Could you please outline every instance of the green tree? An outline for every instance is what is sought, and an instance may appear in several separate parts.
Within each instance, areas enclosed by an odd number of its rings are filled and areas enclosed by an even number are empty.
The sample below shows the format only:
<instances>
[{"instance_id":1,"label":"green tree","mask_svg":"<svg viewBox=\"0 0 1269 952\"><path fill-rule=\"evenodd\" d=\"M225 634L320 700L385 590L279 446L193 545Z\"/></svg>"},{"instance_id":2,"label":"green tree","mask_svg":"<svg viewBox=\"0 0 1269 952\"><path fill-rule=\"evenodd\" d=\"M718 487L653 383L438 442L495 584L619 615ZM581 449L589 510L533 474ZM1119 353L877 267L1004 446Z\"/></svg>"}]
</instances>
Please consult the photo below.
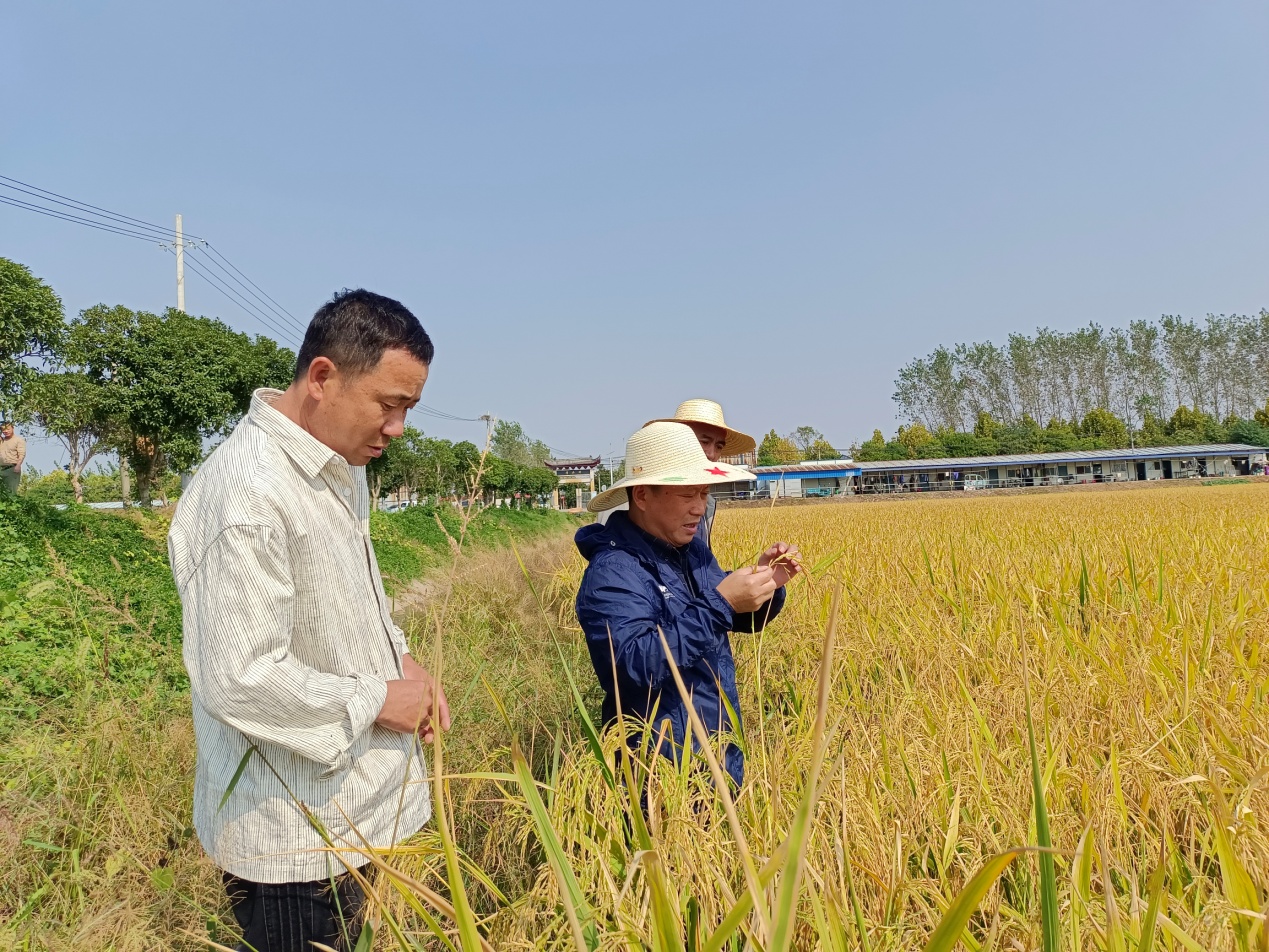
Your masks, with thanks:
<instances>
[{"instance_id":1,"label":"green tree","mask_svg":"<svg viewBox=\"0 0 1269 952\"><path fill-rule=\"evenodd\" d=\"M474 486L473 481L481 461L482 451L474 444L469 441L460 441L452 446L453 468L450 474L450 485L448 490L455 498L468 496L479 490L480 486Z\"/></svg>"},{"instance_id":2,"label":"green tree","mask_svg":"<svg viewBox=\"0 0 1269 952\"><path fill-rule=\"evenodd\" d=\"M607 467L601 465L596 474L596 485L598 491L603 491L612 486L615 482L619 481L625 477L625 464L623 460L614 467L611 472Z\"/></svg>"},{"instance_id":3,"label":"green tree","mask_svg":"<svg viewBox=\"0 0 1269 952\"><path fill-rule=\"evenodd\" d=\"M881 429L874 429L872 437L861 444L855 458L860 461L879 461L887 459L885 453L886 441Z\"/></svg>"},{"instance_id":4,"label":"green tree","mask_svg":"<svg viewBox=\"0 0 1269 952\"><path fill-rule=\"evenodd\" d=\"M417 487L418 492L438 498L449 493L456 479L456 458L454 450L454 444L447 440L431 437L423 437L416 446L420 467L420 481Z\"/></svg>"},{"instance_id":5,"label":"green tree","mask_svg":"<svg viewBox=\"0 0 1269 952\"><path fill-rule=\"evenodd\" d=\"M81 474L95 457L112 449L119 441L113 419L101 409L104 395L103 386L82 372L60 371L35 375L27 384L21 397L20 413L58 441L66 451L69 460L66 472L76 502L84 502Z\"/></svg>"},{"instance_id":6,"label":"green tree","mask_svg":"<svg viewBox=\"0 0 1269 952\"><path fill-rule=\"evenodd\" d=\"M1269 426L1262 425L1257 419L1251 420L1238 420L1228 427L1228 438L1230 442L1240 443L1265 447L1269 447Z\"/></svg>"},{"instance_id":7,"label":"green tree","mask_svg":"<svg viewBox=\"0 0 1269 952\"><path fill-rule=\"evenodd\" d=\"M932 449L932 445L940 445L933 435L922 423L915 423L906 427L901 426L898 431L897 442L907 449L909 458L932 458L936 454L926 453L927 449Z\"/></svg>"},{"instance_id":8,"label":"green tree","mask_svg":"<svg viewBox=\"0 0 1269 952\"><path fill-rule=\"evenodd\" d=\"M1263 408L1256 410L1253 418L1256 423L1265 428L1269 428L1269 399Z\"/></svg>"},{"instance_id":9,"label":"green tree","mask_svg":"<svg viewBox=\"0 0 1269 952\"><path fill-rule=\"evenodd\" d=\"M977 415L973 432L975 436L981 439L995 439L1002 426L998 421L994 419L990 413L986 411L979 411Z\"/></svg>"},{"instance_id":10,"label":"green tree","mask_svg":"<svg viewBox=\"0 0 1269 952\"><path fill-rule=\"evenodd\" d=\"M534 505L541 503L550 494L556 489L559 481L557 475L548 468L539 466L522 468L518 474L517 490L525 496Z\"/></svg>"},{"instance_id":11,"label":"green tree","mask_svg":"<svg viewBox=\"0 0 1269 952\"><path fill-rule=\"evenodd\" d=\"M1096 442L1096 448L1120 448L1128 446L1130 442L1127 425L1113 413L1103 408L1095 408L1087 413L1081 421L1079 427L1079 436Z\"/></svg>"},{"instance_id":12,"label":"green tree","mask_svg":"<svg viewBox=\"0 0 1269 952\"><path fill-rule=\"evenodd\" d=\"M18 397L38 371L28 361L53 357L62 345L65 328L62 302L50 287L33 275L27 267L5 258L0 258L0 411L11 411L16 405Z\"/></svg>"},{"instance_id":13,"label":"green tree","mask_svg":"<svg viewBox=\"0 0 1269 952\"><path fill-rule=\"evenodd\" d=\"M759 446L757 456L757 463L761 466L768 466L786 463L798 462L801 458L799 450L789 439L779 436L773 429L764 437Z\"/></svg>"},{"instance_id":14,"label":"green tree","mask_svg":"<svg viewBox=\"0 0 1269 952\"><path fill-rule=\"evenodd\" d=\"M520 466L532 467L542 465L550 456L550 450L541 440L533 440L528 437L519 423L506 420L498 420L494 427L491 442L491 451L494 455Z\"/></svg>"},{"instance_id":15,"label":"green tree","mask_svg":"<svg viewBox=\"0 0 1269 952\"><path fill-rule=\"evenodd\" d=\"M1227 437L1225 430L1212 415L1196 408L1181 405L1175 411L1165 426L1165 431L1170 440L1177 445L1224 442Z\"/></svg>"},{"instance_id":16,"label":"green tree","mask_svg":"<svg viewBox=\"0 0 1269 952\"><path fill-rule=\"evenodd\" d=\"M813 427L809 426L800 426L785 437L796 447L802 459L810 459L807 454L815 443L823 440L823 434Z\"/></svg>"},{"instance_id":17,"label":"green tree","mask_svg":"<svg viewBox=\"0 0 1269 952\"><path fill-rule=\"evenodd\" d=\"M832 460L841 458L841 453L821 436L812 442L808 448L804 451L803 458L808 461L817 460Z\"/></svg>"},{"instance_id":18,"label":"green tree","mask_svg":"<svg viewBox=\"0 0 1269 952\"><path fill-rule=\"evenodd\" d=\"M516 489L520 467L515 463L497 456L491 456L486 459L484 471L481 475L481 483L480 488L485 495L486 502L510 496Z\"/></svg>"},{"instance_id":19,"label":"green tree","mask_svg":"<svg viewBox=\"0 0 1269 952\"><path fill-rule=\"evenodd\" d=\"M119 435L119 449L136 474L138 503L148 507L152 488L171 461L178 469L199 458L203 438L227 431L248 408L252 392L260 386L287 386L292 376L295 356L267 338L236 333L220 321L189 315L173 308L160 315L101 305L86 309L70 326L65 359L102 388L98 412L112 423Z\"/></svg>"}]
</instances>

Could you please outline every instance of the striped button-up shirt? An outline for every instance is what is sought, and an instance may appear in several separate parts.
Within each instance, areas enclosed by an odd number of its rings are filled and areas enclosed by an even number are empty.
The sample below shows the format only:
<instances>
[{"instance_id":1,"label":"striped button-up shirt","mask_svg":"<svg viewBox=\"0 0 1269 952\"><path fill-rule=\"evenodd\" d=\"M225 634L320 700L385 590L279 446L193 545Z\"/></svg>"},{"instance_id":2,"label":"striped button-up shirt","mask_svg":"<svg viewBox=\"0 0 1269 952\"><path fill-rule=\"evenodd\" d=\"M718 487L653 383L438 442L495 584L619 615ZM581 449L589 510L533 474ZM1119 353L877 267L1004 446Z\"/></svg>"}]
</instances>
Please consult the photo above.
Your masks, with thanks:
<instances>
[{"instance_id":1,"label":"striped button-up shirt","mask_svg":"<svg viewBox=\"0 0 1269 952\"><path fill-rule=\"evenodd\" d=\"M387 694L386 681L401 678L406 642L391 618L369 534L369 498L363 467L354 467L271 406L279 392L259 390L246 417L201 466L178 505L168 538L169 556L183 608L184 659L190 678L197 751L193 824L206 851L219 867L246 880L277 883L319 880L342 870L295 801L301 801L335 839L386 847L419 829L431 816L431 801L421 749L415 737L374 725ZM220 804L251 744L256 747L228 798ZM361 865L360 857L344 853L347 865Z\"/></svg>"}]
</instances>

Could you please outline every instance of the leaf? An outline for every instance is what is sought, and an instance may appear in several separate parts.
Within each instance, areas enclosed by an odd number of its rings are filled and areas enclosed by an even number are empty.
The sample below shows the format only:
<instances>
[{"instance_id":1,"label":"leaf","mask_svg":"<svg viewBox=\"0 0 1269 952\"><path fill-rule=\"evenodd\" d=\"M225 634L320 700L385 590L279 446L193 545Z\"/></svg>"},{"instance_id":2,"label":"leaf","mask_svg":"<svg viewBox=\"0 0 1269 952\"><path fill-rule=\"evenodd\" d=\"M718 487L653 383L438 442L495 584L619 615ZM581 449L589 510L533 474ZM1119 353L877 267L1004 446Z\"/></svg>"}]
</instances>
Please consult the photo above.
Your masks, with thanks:
<instances>
[{"instance_id":1,"label":"leaf","mask_svg":"<svg viewBox=\"0 0 1269 952\"><path fill-rule=\"evenodd\" d=\"M959 941L970 918L990 888L1007 867L1026 850L1022 848L1016 848L989 858L952 903L924 947L924 952L951 952Z\"/></svg>"},{"instance_id":2,"label":"leaf","mask_svg":"<svg viewBox=\"0 0 1269 952\"><path fill-rule=\"evenodd\" d=\"M374 940L374 928L371 923L365 922L362 927L359 937L353 952L371 952Z\"/></svg>"},{"instance_id":3,"label":"leaf","mask_svg":"<svg viewBox=\"0 0 1269 952\"><path fill-rule=\"evenodd\" d=\"M1080 919L1088 914L1091 903L1091 883L1092 859L1091 826L1086 826L1080 838L1071 868L1070 948L1078 952L1082 947Z\"/></svg>"},{"instance_id":4,"label":"leaf","mask_svg":"<svg viewBox=\"0 0 1269 952\"><path fill-rule=\"evenodd\" d=\"M161 892L166 892L171 890L175 886L174 874L170 868L165 866L152 869L149 874L150 879L155 888Z\"/></svg>"},{"instance_id":5,"label":"leaf","mask_svg":"<svg viewBox=\"0 0 1269 952\"><path fill-rule=\"evenodd\" d=\"M571 858L564 849L547 813L528 764L517 742L513 740L512 753L513 767L523 795L528 806L550 867L559 885L565 911L579 952L591 952L598 947L598 936L592 910L587 902L571 865Z\"/></svg>"},{"instance_id":6,"label":"leaf","mask_svg":"<svg viewBox=\"0 0 1269 952\"><path fill-rule=\"evenodd\" d=\"M615 790L616 784L614 773L604 753L599 734L591 718L570 667L566 659L554 625L538 593L531 576L516 546L512 543L511 548L531 593L544 618L560 659L589 747L600 765L606 782L609 788Z\"/></svg>"},{"instance_id":7,"label":"leaf","mask_svg":"<svg viewBox=\"0 0 1269 952\"><path fill-rule=\"evenodd\" d=\"M1143 918L1136 952L1151 952L1153 946L1157 922L1164 895L1163 885L1166 868L1166 840L1165 845L1161 851L1158 865L1149 882L1147 908Z\"/></svg>"},{"instance_id":8,"label":"leaf","mask_svg":"<svg viewBox=\"0 0 1269 952\"><path fill-rule=\"evenodd\" d=\"M1165 931L1189 952L1204 952L1203 947L1186 933L1174 922L1164 914L1159 913L1159 922Z\"/></svg>"},{"instance_id":9,"label":"leaf","mask_svg":"<svg viewBox=\"0 0 1269 952\"><path fill-rule=\"evenodd\" d=\"M1036 745L1029 686L1029 676L1024 667L1024 689L1026 705L1025 713L1032 770L1033 796L1038 845L1045 851L1039 855L1041 912L1043 947L1046 952L1060 952L1060 927L1055 869L1045 795L1045 789Z\"/></svg>"},{"instance_id":10,"label":"leaf","mask_svg":"<svg viewBox=\"0 0 1269 952\"><path fill-rule=\"evenodd\" d=\"M254 745L250 745L241 759L217 807L217 813L223 808L234 791L242 776L252 756L256 749Z\"/></svg>"},{"instance_id":11,"label":"leaf","mask_svg":"<svg viewBox=\"0 0 1269 952\"><path fill-rule=\"evenodd\" d=\"M1099 851L1106 909L1106 952L1126 952L1126 943L1114 890L1110 867L1106 857L1104 846L1099 843Z\"/></svg>"},{"instance_id":12,"label":"leaf","mask_svg":"<svg viewBox=\"0 0 1269 952\"><path fill-rule=\"evenodd\" d=\"M1212 826L1221 874L1222 888L1228 902L1234 907L1240 945L1245 949L1256 927L1249 928L1247 921L1248 914L1254 915L1259 911L1260 902L1256 886L1235 852L1230 832L1233 822L1220 790L1213 785L1213 792L1216 806L1215 821Z\"/></svg>"}]
</instances>

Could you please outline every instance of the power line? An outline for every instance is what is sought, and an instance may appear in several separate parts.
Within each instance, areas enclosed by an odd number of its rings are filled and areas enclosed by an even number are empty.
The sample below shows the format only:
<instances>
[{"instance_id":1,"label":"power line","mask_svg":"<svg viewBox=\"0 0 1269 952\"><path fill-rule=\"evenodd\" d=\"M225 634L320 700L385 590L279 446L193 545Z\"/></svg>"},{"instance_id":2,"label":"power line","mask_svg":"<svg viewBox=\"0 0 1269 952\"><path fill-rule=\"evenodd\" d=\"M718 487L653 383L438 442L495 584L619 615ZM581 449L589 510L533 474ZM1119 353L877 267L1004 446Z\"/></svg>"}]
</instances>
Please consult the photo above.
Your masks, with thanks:
<instances>
[{"instance_id":1,"label":"power line","mask_svg":"<svg viewBox=\"0 0 1269 952\"><path fill-rule=\"evenodd\" d=\"M467 418L452 414L424 404L418 404L412 409L422 414L443 420L454 422L484 422L479 418Z\"/></svg>"},{"instance_id":2,"label":"power line","mask_svg":"<svg viewBox=\"0 0 1269 952\"><path fill-rule=\"evenodd\" d=\"M36 197L49 196L48 200L52 201L61 200L58 204L64 204L68 202L81 209L111 217L150 229L159 231L170 237L176 237L173 229L111 211L102 207L79 201L59 193L53 192L8 176L0 175L0 180L15 184L42 194ZM186 237L202 240L199 236L187 235Z\"/></svg>"},{"instance_id":3,"label":"power line","mask_svg":"<svg viewBox=\"0 0 1269 952\"><path fill-rule=\"evenodd\" d=\"M231 273L227 269L208 254L201 242L192 242L186 245L186 250L191 253L196 252L200 253L204 262L210 266L215 268L224 275L223 279L237 286L238 290L245 296L249 296L259 303L259 309L271 314L279 321L290 326L302 337L306 332L307 328L278 307L269 305L254 291Z\"/></svg>"},{"instance_id":4,"label":"power line","mask_svg":"<svg viewBox=\"0 0 1269 952\"><path fill-rule=\"evenodd\" d=\"M199 259L207 268L201 267L192 254L187 262L191 269L229 301L278 335L283 342L294 342L297 332L301 341L308 328L208 241L196 235L184 234L185 250L202 254ZM120 213L1 174L0 186L62 208L52 208L0 194L0 203L24 210L109 233L154 243L175 255L174 247L159 238L175 240L178 236L174 229ZM419 403L413 409L422 415L447 422L480 423L483 419L464 417ZM576 455L548 445L551 452L567 457ZM219 275L210 272L213 267Z\"/></svg>"},{"instance_id":5,"label":"power line","mask_svg":"<svg viewBox=\"0 0 1269 952\"><path fill-rule=\"evenodd\" d=\"M287 341L297 334L302 340L307 328L207 240L195 235L180 236L174 229L112 211L5 175L0 175L0 187L61 207L57 208L0 194L0 203L24 210L109 233L155 243L172 253L173 247L160 239L180 240L184 250L202 252L206 270L189 261L191 268L226 298ZM213 268L220 272L224 278L208 273Z\"/></svg>"},{"instance_id":6,"label":"power line","mask_svg":"<svg viewBox=\"0 0 1269 952\"><path fill-rule=\"evenodd\" d=\"M231 288L225 286L219 279L205 271L192 259L186 261L187 265L229 300L245 311L249 315L262 323L279 336L283 343L294 344L293 332L278 325L266 314L253 307L250 302L243 299ZM165 250L174 255L176 251L165 245Z\"/></svg>"},{"instance_id":7,"label":"power line","mask_svg":"<svg viewBox=\"0 0 1269 952\"><path fill-rule=\"evenodd\" d=\"M305 330L307 329L306 325L300 325L293 315L278 303L231 262L216 248L208 242L203 241L203 246L227 264L232 270L238 274L269 301L280 311Z\"/></svg>"},{"instance_id":8,"label":"power line","mask_svg":"<svg viewBox=\"0 0 1269 952\"><path fill-rule=\"evenodd\" d=\"M100 222L62 212L4 196L0 196L0 202L8 205L51 217L124 236L161 244L156 236L127 230Z\"/></svg>"}]
</instances>

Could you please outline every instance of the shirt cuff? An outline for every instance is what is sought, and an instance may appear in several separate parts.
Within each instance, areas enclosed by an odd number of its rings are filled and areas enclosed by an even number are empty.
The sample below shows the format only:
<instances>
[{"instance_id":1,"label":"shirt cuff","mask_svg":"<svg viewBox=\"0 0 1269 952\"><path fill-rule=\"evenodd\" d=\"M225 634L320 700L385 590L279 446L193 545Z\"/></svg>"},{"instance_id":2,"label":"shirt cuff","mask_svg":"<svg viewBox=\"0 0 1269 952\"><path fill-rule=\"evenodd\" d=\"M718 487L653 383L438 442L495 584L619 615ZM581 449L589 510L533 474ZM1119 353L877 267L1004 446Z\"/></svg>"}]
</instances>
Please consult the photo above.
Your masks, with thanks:
<instances>
[{"instance_id":1,"label":"shirt cuff","mask_svg":"<svg viewBox=\"0 0 1269 952\"><path fill-rule=\"evenodd\" d=\"M387 685L385 680L370 675L352 675L356 683L354 691L347 704L352 740L358 737L372 725L380 713L387 698Z\"/></svg>"},{"instance_id":2,"label":"shirt cuff","mask_svg":"<svg viewBox=\"0 0 1269 952\"><path fill-rule=\"evenodd\" d=\"M327 780L348 769L352 763L351 748L359 736L371 727L381 711L387 697L387 683L382 679L364 675L353 675L349 677L354 683L352 693L346 703L347 715L345 744L343 749L325 771L320 774L320 779Z\"/></svg>"}]
</instances>

